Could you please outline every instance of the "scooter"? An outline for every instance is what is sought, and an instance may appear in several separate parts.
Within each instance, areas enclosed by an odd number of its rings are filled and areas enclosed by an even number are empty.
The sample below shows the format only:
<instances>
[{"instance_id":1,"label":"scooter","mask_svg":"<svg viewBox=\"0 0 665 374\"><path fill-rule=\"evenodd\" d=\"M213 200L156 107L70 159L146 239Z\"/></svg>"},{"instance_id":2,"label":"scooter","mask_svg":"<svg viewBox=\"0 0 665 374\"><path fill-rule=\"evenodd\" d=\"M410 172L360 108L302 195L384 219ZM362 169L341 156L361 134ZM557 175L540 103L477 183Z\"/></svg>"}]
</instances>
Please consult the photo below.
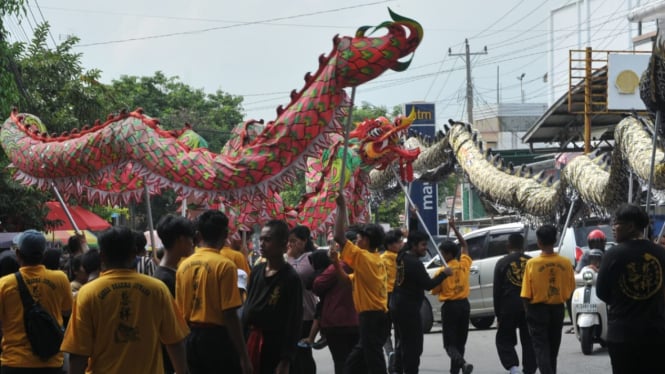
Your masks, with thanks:
<instances>
[{"instance_id":1,"label":"scooter","mask_svg":"<svg viewBox=\"0 0 665 374\"><path fill-rule=\"evenodd\" d=\"M572 298L572 311L575 333L581 344L582 354L589 355L593 353L593 347L594 343L599 343L602 347L606 347L607 329L607 307L604 301L598 298L596 294L595 282L597 275L596 271L588 267L584 267L580 273L576 275L576 283L578 287L574 292Z\"/></svg>"}]
</instances>

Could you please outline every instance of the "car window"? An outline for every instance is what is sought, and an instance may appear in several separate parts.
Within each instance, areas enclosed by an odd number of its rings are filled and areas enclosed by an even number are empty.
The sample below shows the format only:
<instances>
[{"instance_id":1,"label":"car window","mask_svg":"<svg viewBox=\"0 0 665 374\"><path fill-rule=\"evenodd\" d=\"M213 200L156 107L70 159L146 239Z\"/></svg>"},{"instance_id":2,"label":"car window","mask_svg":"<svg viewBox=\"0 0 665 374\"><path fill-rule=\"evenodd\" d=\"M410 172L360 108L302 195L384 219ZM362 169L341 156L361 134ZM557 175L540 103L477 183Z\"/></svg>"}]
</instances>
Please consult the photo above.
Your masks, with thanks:
<instances>
[{"instance_id":1,"label":"car window","mask_svg":"<svg viewBox=\"0 0 665 374\"><path fill-rule=\"evenodd\" d=\"M498 234L491 234L490 237L487 250L487 257L503 256L508 253L507 248L508 242L508 238L511 233L500 233Z\"/></svg>"},{"instance_id":2,"label":"car window","mask_svg":"<svg viewBox=\"0 0 665 374\"><path fill-rule=\"evenodd\" d=\"M478 236L471 238L466 239L469 251L469 255L473 260L477 260L485 258L485 250L484 246L487 234L483 234L485 235Z\"/></svg>"},{"instance_id":3,"label":"car window","mask_svg":"<svg viewBox=\"0 0 665 374\"><path fill-rule=\"evenodd\" d=\"M525 240L526 251L534 251L539 249L537 243L536 231L535 229L527 228L527 234Z\"/></svg>"}]
</instances>

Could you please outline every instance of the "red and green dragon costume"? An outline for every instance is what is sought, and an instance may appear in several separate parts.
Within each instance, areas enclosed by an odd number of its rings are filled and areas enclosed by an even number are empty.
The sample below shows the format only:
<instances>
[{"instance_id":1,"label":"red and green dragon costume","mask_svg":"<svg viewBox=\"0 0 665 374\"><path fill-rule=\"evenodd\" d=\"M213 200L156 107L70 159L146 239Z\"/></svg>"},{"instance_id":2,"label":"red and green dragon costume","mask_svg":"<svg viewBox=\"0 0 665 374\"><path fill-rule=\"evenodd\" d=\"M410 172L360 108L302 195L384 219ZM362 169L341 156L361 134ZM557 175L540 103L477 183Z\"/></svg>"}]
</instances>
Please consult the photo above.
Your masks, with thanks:
<instances>
[{"instance_id":1,"label":"red and green dragon costume","mask_svg":"<svg viewBox=\"0 0 665 374\"><path fill-rule=\"evenodd\" d=\"M415 51L423 36L423 29L417 22L390 12L392 20L375 27L360 27L354 37L334 37L332 53L320 57L317 73L305 75L305 85L299 92L293 91L289 105L277 108L277 118L251 133L256 121L245 122L237 130L237 136L218 154L205 148L188 145L184 138L192 139L191 130L167 131L161 128L157 119L148 117L140 109L111 116L103 123L99 122L58 136L48 135L37 117L13 111L0 131L0 142L15 168L14 177L25 184L48 190L54 184L66 196L84 197L93 202L140 200L146 183L149 194L158 194L163 189L169 188L194 201L219 199L246 223L258 223L267 218L282 218L307 225L319 232L329 219L334 209L334 196L338 188L340 154L343 150L343 124L350 104L344 88L355 87L377 77L388 69L401 71L407 68L411 60L400 61ZM399 119L396 127L382 120L365 122L354 131L351 164L357 166L348 169L352 176L345 179L344 193L357 204L352 210L356 220L366 219L367 172L375 167L384 167L400 157L404 178L409 176L409 164L418 156L418 150L406 150L399 145L399 136L412 121ZM306 169L309 161L311 168L308 173L310 191L294 210L283 208L277 193L294 180L297 170ZM369 31L386 30L383 36L369 37L365 32Z\"/></svg>"}]
</instances>

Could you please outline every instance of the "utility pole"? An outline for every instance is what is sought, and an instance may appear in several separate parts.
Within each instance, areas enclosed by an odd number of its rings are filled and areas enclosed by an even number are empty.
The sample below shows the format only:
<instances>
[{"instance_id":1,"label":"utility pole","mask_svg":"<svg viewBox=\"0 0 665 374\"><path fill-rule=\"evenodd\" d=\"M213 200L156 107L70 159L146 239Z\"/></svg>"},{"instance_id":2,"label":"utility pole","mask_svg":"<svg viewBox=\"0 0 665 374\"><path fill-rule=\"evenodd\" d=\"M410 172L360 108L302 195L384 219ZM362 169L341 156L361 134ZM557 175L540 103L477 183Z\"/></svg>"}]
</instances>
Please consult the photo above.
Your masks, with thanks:
<instances>
[{"instance_id":1,"label":"utility pole","mask_svg":"<svg viewBox=\"0 0 665 374\"><path fill-rule=\"evenodd\" d=\"M523 73L518 77L517 78L520 82L521 99L521 103L524 104L525 100L523 86L523 80L525 76L525 73Z\"/></svg>"},{"instance_id":2,"label":"utility pole","mask_svg":"<svg viewBox=\"0 0 665 374\"><path fill-rule=\"evenodd\" d=\"M467 91L466 94L467 104L468 122L473 125L473 88L471 76L471 66L470 55L480 55L487 54L487 47L485 46L483 52L477 52L471 53L468 41L468 39L465 39L465 53L452 53L451 47L449 50L449 56L464 56L465 60L466 68Z\"/></svg>"}]
</instances>

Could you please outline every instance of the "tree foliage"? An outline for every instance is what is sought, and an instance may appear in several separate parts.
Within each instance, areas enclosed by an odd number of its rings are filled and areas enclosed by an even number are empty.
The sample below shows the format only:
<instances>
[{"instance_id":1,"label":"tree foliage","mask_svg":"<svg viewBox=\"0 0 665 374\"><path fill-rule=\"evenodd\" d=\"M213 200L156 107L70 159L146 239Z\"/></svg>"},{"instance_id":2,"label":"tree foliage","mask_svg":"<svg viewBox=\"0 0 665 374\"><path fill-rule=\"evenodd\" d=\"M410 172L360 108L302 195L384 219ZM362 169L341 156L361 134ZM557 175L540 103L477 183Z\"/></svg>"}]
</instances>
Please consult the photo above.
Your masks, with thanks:
<instances>
[{"instance_id":1,"label":"tree foliage","mask_svg":"<svg viewBox=\"0 0 665 374\"><path fill-rule=\"evenodd\" d=\"M146 114L160 119L160 124L167 129L180 129L187 123L208 142L210 151L218 152L228 140L232 129L244 119L241 106L243 98L239 96L234 96L219 90L212 94L205 93L203 89L195 89L184 83L177 77L168 77L158 71L151 77L122 76L110 84L109 91L116 104L121 108L132 110L138 107L143 108Z\"/></svg>"}]
</instances>

